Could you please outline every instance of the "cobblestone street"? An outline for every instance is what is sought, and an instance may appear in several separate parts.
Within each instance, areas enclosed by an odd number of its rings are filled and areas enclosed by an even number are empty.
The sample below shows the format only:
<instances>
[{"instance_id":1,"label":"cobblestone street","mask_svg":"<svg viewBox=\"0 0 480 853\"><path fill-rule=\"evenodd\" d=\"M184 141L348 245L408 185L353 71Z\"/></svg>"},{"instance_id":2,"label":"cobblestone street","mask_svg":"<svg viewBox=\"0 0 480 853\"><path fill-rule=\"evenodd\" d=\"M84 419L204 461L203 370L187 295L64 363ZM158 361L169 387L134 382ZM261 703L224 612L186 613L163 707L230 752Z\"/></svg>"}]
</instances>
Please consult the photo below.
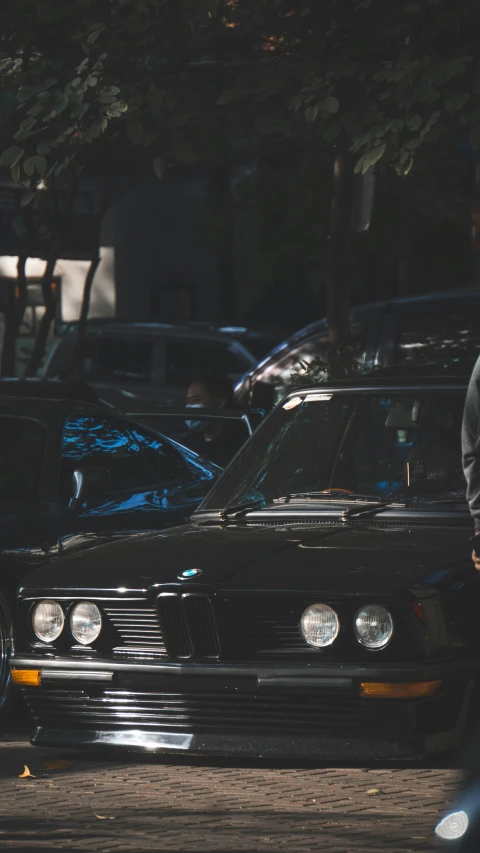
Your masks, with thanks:
<instances>
[{"instance_id":1,"label":"cobblestone street","mask_svg":"<svg viewBox=\"0 0 480 853\"><path fill-rule=\"evenodd\" d=\"M112 759L100 754L38 749L28 745L28 719L20 717L0 737L0 849L7 851L60 850L89 851L206 851L270 851L275 848L291 852L306 851L403 853L432 850L432 828L455 795L460 772L438 762L431 766L372 767L345 767L179 759L115 754ZM34 778L18 778L26 764ZM47 768L51 762L69 762L66 766Z\"/></svg>"}]
</instances>

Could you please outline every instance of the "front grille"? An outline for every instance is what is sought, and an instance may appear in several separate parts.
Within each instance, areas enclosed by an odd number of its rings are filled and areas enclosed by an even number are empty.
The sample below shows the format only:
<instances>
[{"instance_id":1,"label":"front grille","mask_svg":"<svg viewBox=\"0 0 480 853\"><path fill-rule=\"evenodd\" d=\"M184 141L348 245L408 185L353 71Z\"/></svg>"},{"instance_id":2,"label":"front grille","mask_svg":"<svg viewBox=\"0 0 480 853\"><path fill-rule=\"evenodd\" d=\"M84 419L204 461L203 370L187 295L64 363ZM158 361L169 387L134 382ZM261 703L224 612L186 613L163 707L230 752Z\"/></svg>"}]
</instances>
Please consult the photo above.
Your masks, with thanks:
<instances>
[{"instance_id":1,"label":"front grille","mask_svg":"<svg viewBox=\"0 0 480 853\"><path fill-rule=\"evenodd\" d=\"M220 654L219 638L213 604L210 596L200 593L186 593L164 592L159 595L157 601L159 615L165 639L166 648L170 657L174 659L217 659Z\"/></svg>"},{"instance_id":2,"label":"front grille","mask_svg":"<svg viewBox=\"0 0 480 853\"><path fill-rule=\"evenodd\" d=\"M285 596L241 595L233 595L225 598L220 602L221 622L222 657L227 660L240 659L244 660L273 657L283 654L305 653L309 656L317 651L308 647L301 635L299 628L300 617L308 602L295 600Z\"/></svg>"},{"instance_id":3,"label":"front grille","mask_svg":"<svg viewBox=\"0 0 480 853\"><path fill-rule=\"evenodd\" d=\"M100 696L88 695L85 691L28 689L23 692L37 725L49 728L106 729L133 729L147 731L199 734L211 732L230 734L311 735L323 736L334 735L364 737L377 736L389 736L396 739L411 732L415 721L414 708L396 700L362 700L359 696L325 697L302 695L263 695L131 692L119 688L104 690Z\"/></svg>"},{"instance_id":4,"label":"front grille","mask_svg":"<svg viewBox=\"0 0 480 853\"><path fill-rule=\"evenodd\" d=\"M113 651L116 656L126 656L151 657L157 659L164 659L168 657L155 606L149 606L144 602L140 601L128 606L102 605L103 610L114 630L114 646Z\"/></svg>"}]
</instances>

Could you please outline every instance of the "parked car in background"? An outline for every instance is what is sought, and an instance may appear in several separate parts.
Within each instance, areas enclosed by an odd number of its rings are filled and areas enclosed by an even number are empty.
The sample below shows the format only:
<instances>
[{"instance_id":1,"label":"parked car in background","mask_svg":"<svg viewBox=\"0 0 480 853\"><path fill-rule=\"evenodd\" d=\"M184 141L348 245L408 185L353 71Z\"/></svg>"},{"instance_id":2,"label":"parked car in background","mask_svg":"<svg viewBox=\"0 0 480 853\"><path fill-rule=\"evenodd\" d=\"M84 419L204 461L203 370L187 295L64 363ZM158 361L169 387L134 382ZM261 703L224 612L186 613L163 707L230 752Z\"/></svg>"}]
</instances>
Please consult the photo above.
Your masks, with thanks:
<instances>
[{"instance_id":1,"label":"parked car in background","mask_svg":"<svg viewBox=\"0 0 480 853\"><path fill-rule=\"evenodd\" d=\"M83 379L95 388L101 398L124 410L132 407L132 401L170 406L183 405L186 386L202 372L217 372L227 375L234 384L245 372L254 368L260 358L268 352L276 337L274 331L257 332L241 327L196 323L181 325L154 323L137 323L106 319L88 321L82 352L76 352L77 323L64 324L59 330L59 337L51 351L44 370L44 378Z\"/></svg>"},{"instance_id":2,"label":"parked car in background","mask_svg":"<svg viewBox=\"0 0 480 853\"><path fill-rule=\"evenodd\" d=\"M97 402L93 391L81 383L5 380L0 383L0 717L9 704L11 694L7 660L13 636L13 606L15 589L24 577L39 565L56 559L67 551L83 549L97 542L139 531L156 530L184 522L204 497L222 469L161 434L131 421ZM143 567L136 565L140 576Z\"/></svg>"},{"instance_id":3,"label":"parked car in background","mask_svg":"<svg viewBox=\"0 0 480 853\"><path fill-rule=\"evenodd\" d=\"M360 372L368 372L374 368L395 365L454 364L460 360L471 367L480 353L480 289L469 289L435 293L359 306L353 309L351 315L351 341L352 353ZM305 382L303 376L306 367L315 359L328 361L328 333L327 322L324 318L302 329L276 348L271 354L237 383L236 396L240 405L246 406L251 404L269 408L280 400L290 389Z\"/></svg>"},{"instance_id":4,"label":"parked car in background","mask_svg":"<svg viewBox=\"0 0 480 853\"><path fill-rule=\"evenodd\" d=\"M19 592L19 616L22 638L11 661L14 682L20 684L35 721L34 744L56 746L114 746L136 750L312 758L410 758L453 748L461 740L480 674L480 576L470 560L470 521L460 455L460 432L467 376L437 377L416 367L408 377L377 376L294 391L267 417L213 487L188 524L159 534L132 538L92 549L88 555L74 554L29 576Z\"/></svg>"}]
</instances>

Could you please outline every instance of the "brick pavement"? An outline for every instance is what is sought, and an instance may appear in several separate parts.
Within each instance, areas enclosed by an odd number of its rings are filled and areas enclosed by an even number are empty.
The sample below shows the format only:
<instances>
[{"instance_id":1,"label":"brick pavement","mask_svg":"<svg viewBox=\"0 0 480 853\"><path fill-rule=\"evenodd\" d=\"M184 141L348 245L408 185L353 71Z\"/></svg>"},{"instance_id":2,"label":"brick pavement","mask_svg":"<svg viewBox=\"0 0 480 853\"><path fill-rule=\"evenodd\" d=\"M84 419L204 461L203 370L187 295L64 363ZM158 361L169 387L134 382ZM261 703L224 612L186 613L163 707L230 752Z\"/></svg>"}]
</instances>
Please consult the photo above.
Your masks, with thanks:
<instances>
[{"instance_id":1,"label":"brick pavement","mask_svg":"<svg viewBox=\"0 0 480 853\"><path fill-rule=\"evenodd\" d=\"M312 851L335 853L417 853L431 849L432 828L455 795L459 771L437 767L345 767L267 764L260 762L229 762L118 755L111 758L92 753L37 749L28 744L25 724L0 736L0 851L81 851L115 853L150 851L174 853L206 853L212 851ZM44 770L45 762L66 758L72 766L62 771ZM36 778L18 779L26 763ZM381 794L367 793L376 788Z\"/></svg>"}]
</instances>

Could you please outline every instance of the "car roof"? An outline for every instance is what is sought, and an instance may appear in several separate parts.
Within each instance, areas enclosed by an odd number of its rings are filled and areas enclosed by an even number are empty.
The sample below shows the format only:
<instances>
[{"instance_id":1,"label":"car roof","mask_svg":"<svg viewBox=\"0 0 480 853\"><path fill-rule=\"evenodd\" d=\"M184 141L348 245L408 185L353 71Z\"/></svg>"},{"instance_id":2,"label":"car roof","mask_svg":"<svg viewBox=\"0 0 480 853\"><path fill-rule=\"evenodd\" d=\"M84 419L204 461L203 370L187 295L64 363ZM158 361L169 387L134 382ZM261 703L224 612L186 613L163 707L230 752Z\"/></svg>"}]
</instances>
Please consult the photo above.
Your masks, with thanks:
<instances>
[{"instance_id":1,"label":"car roof","mask_svg":"<svg viewBox=\"0 0 480 853\"><path fill-rule=\"evenodd\" d=\"M353 390L409 389L438 388L466 390L470 377L470 373L461 367L452 370L450 365L443 371L436 369L436 364L407 368L403 367L379 369L362 375L338 380L331 379L325 382L313 383L307 387L303 387L293 390L288 394L288 398L307 393L324 394L330 391Z\"/></svg>"},{"instance_id":2,"label":"car roof","mask_svg":"<svg viewBox=\"0 0 480 853\"><path fill-rule=\"evenodd\" d=\"M101 405L101 401L95 391L86 382L71 380L67 381L52 379L46 380L35 378L22 379L16 378L5 378L0 380L0 401L5 397L12 399L39 399L53 401L73 401Z\"/></svg>"},{"instance_id":3,"label":"car roof","mask_svg":"<svg viewBox=\"0 0 480 853\"><path fill-rule=\"evenodd\" d=\"M88 336L103 335L107 333L118 333L130 335L148 336L185 337L230 343L235 340L248 343L249 339L256 340L269 333L247 328L243 326L231 326L199 321L195 322L180 324L153 322L140 322L124 320L113 318L95 318L87 322L86 329ZM58 330L58 337L62 337L68 334L74 333L78 325L78 321L73 321L60 324Z\"/></svg>"}]
</instances>

